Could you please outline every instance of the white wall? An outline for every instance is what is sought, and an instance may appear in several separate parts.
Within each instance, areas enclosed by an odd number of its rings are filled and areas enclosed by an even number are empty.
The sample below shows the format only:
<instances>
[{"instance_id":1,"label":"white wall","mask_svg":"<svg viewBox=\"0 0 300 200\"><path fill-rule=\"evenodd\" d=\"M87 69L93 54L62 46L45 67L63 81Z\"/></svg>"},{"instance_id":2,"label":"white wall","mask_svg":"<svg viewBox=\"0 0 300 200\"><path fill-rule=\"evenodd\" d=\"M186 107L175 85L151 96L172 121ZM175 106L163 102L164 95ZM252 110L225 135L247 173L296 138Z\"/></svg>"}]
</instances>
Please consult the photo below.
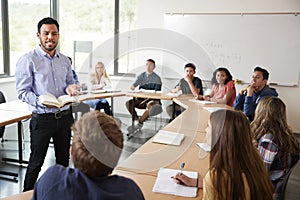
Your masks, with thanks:
<instances>
[{"instance_id":1,"label":"white wall","mask_svg":"<svg viewBox=\"0 0 300 200\"><path fill-rule=\"evenodd\" d=\"M154 0L150 1L146 0L140 0L138 11L137 22L139 28L164 28L164 13L183 13L214 12L296 12L300 12L300 0L242 0L244 1L236 0L229 0L225 1L221 0L184 0L186 1L178 0ZM299 87L300 83L298 83L298 87L275 87L279 93L280 97L287 104L288 119L289 123L295 132L300 133L300 107L298 101L300 98L300 89ZM236 86L239 89L243 86ZM299 78L300 80L300 73Z\"/></svg>"}]
</instances>

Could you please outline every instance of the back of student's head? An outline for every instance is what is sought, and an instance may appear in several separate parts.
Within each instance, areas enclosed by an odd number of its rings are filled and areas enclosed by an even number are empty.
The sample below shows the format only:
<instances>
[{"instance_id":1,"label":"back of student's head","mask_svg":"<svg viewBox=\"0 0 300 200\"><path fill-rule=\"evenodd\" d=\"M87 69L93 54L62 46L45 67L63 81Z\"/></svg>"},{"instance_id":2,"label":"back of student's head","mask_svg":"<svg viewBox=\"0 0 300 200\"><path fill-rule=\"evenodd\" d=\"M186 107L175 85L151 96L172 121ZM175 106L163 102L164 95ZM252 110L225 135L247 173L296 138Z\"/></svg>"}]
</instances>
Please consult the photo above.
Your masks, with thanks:
<instances>
[{"instance_id":1,"label":"back of student's head","mask_svg":"<svg viewBox=\"0 0 300 200\"><path fill-rule=\"evenodd\" d=\"M71 149L71 153L74 164L74 166L82 171L91 177L96 176L104 176L110 174L114 168L116 166L123 148L123 135L119 127L113 118L101 112L97 111L92 111L87 113L80 118L72 127L73 133L73 137Z\"/></svg>"},{"instance_id":2,"label":"back of student's head","mask_svg":"<svg viewBox=\"0 0 300 200\"><path fill-rule=\"evenodd\" d=\"M245 115L241 111L227 110L219 110L212 113L211 114L210 118L212 138L212 149L210 155L210 167L213 184L219 198L224 192L224 186L226 187L226 195L227 199L245 199L245 193L246 189L243 183L243 178L242 174L244 174L248 183L250 190L251 199L272 199L272 186L265 168L259 155L252 143L250 125ZM227 190L229 187L232 190Z\"/></svg>"},{"instance_id":3,"label":"back of student's head","mask_svg":"<svg viewBox=\"0 0 300 200\"><path fill-rule=\"evenodd\" d=\"M261 72L262 72L263 76L263 80L268 80L269 78L269 72L265 69L262 68L258 66L256 68L255 66L254 72L258 71Z\"/></svg>"},{"instance_id":4,"label":"back of student's head","mask_svg":"<svg viewBox=\"0 0 300 200\"><path fill-rule=\"evenodd\" d=\"M279 129L281 131L288 130L290 129L287 123L286 108L284 102L280 99L276 97L275 97L267 96L269 97L265 97L260 100L255 111L255 115L254 119L255 119L252 123L252 125L256 124L260 126L256 127L261 129L264 133L261 134L271 133L274 134L278 133ZM256 131L258 130L253 130Z\"/></svg>"},{"instance_id":5,"label":"back of student's head","mask_svg":"<svg viewBox=\"0 0 300 200\"><path fill-rule=\"evenodd\" d=\"M188 68L192 68L195 72L196 69L196 66L192 63L187 63L184 67L184 69Z\"/></svg>"},{"instance_id":6,"label":"back of student's head","mask_svg":"<svg viewBox=\"0 0 300 200\"><path fill-rule=\"evenodd\" d=\"M286 157L290 154L295 155L299 154L300 150L299 143L297 139L294 135L292 131L287 122L286 110L286 106L282 100L278 97L274 97L268 96L270 97L265 97L260 100L255 111L255 116L253 122L252 121L251 126L253 133L254 137L257 141L266 134L269 133L274 136L274 142L278 145L280 150L278 157ZM285 162L285 166L288 164Z\"/></svg>"}]
</instances>

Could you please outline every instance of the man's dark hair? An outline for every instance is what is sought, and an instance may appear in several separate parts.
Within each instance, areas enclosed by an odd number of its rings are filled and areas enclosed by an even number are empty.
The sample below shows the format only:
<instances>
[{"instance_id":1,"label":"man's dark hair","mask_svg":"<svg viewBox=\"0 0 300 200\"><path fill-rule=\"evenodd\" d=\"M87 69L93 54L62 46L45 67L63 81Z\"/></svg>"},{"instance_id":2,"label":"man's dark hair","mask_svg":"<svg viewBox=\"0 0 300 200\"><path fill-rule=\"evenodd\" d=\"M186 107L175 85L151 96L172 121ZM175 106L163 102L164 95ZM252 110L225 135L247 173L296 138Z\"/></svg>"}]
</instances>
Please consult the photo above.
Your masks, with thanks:
<instances>
[{"instance_id":1,"label":"man's dark hair","mask_svg":"<svg viewBox=\"0 0 300 200\"><path fill-rule=\"evenodd\" d=\"M193 68L195 72L196 68L196 67L193 63L189 63L185 65L184 69L187 68Z\"/></svg>"},{"instance_id":2,"label":"man's dark hair","mask_svg":"<svg viewBox=\"0 0 300 200\"><path fill-rule=\"evenodd\" d=\"M147 59L147 61L152 62L155 66L155 61L152 59Z\"/></svg>"},{"instance_id":3,"label":"man's dark hair","mask_svg":"<svg viewBox=\"0 0 300 200\"><path fill-rule=\"evenodd\" d=\"M45 17L47 18L44 18L38 22L38 24L37 29L38 27L38 33L40 33L41 26L44 24L55 24L59 32L59 25L57 21L57 20L54 19L50 17Z\"/></svg>"},{"instance_id":4,"label":"man's dark hair","mask_svg":"<svg viewBox=\"0 0 300 200\"><path fill-rule=\"evenodd\" d=\"M254 72L257 71L259 71L263 73L263 80L268 80L269 76L269 72L265 69L262 68L258 66L256 68L255 66Z\"/></svg>"}]
</instances>

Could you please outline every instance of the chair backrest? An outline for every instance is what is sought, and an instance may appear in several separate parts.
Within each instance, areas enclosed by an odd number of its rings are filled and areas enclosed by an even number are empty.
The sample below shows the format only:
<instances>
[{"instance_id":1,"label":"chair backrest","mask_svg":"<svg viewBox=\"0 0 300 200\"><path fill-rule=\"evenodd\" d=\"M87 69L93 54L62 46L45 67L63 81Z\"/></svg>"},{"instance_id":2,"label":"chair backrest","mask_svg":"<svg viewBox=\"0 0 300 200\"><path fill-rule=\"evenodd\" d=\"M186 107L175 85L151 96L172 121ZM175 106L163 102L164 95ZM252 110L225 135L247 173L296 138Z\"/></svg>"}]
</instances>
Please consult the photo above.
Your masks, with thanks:
<instances>
[{"instance_id":1,"label":"chair backrest","mask_svg":"<svg viewBox=\"0 0 300 200\"><path fill-rule=\"evenodd\" d=\"M6 101L5 97L2 91L0 91L0 103L5 103Z\"/></svg>"},{"instance_id":2,"label":"chair backrest","mask_svg":"<svg viewBox=\"0 0 300 200\"><path fill-rule=\"evenodd\" d=\"M86 113L90 111L90 109L89 105L88 105L84 103L80 102L79 104L74 104L70 106L70 108L73 114L74 113L75 115L74 120L77 121L78 119L78 113L81 113L81 117L82 116Z\"/></svg>"},{"instance_id":3,"label":"chair backrest","mask_svg":"<svg viewBox=\"0 0 300 200\"><path fill-rule=\"evenodd\" d=\"M288 171L286 175L283 180L282 185L282 191L278 197L279 198L275 198L277 199L284 200L285 198L285 194L289 178L294 168L298 162L299 160L299 156L295 158L291 167Z\"/></svg>"},{"instance_id":4,"label":"chair backrest","mask_svg":"<svg viewBox=\"0 0 300 200\"><path fill-rule=\"evenodd\" d=\"M150 116L155 116L163 112L162 105L158 104L156 104L152 106L149 112L149 116L152 117Z\"/></svg>"}]
</instances>

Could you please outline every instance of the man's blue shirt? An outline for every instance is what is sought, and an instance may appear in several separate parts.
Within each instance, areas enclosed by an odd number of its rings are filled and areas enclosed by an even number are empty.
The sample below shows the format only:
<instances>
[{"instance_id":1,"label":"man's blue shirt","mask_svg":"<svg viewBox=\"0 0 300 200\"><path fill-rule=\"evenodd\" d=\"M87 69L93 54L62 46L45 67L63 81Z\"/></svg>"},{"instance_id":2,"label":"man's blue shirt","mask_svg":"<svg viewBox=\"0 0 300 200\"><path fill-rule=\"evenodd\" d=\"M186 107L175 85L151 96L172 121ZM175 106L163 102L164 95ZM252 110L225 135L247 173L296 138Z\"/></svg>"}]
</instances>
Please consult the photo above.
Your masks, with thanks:
<instances>
[{"instance_id":1,"label":"man's blue shirt","mask_svg":"<svg viewBox=\"0 0 300 200\"><path fill-rule=\"evenodd\" d=\"M58 111L58 108L48 108L39 102L38 97L47 93L47 92L52 94L56 97L66 94L66 90L67 86L74 83L72 71L70 62L66 56L60 53L56 50L56 54L52 57L48 54L42 50L39 45L37 48L22 56L21 56L16 65L16 71L15 75L16 79L16 85L17 95L19 99L29 104L29 110L35 113L53 113ZM60 109L65 110L69 108L66 106Z\"/></svg>"}]
</instances>

